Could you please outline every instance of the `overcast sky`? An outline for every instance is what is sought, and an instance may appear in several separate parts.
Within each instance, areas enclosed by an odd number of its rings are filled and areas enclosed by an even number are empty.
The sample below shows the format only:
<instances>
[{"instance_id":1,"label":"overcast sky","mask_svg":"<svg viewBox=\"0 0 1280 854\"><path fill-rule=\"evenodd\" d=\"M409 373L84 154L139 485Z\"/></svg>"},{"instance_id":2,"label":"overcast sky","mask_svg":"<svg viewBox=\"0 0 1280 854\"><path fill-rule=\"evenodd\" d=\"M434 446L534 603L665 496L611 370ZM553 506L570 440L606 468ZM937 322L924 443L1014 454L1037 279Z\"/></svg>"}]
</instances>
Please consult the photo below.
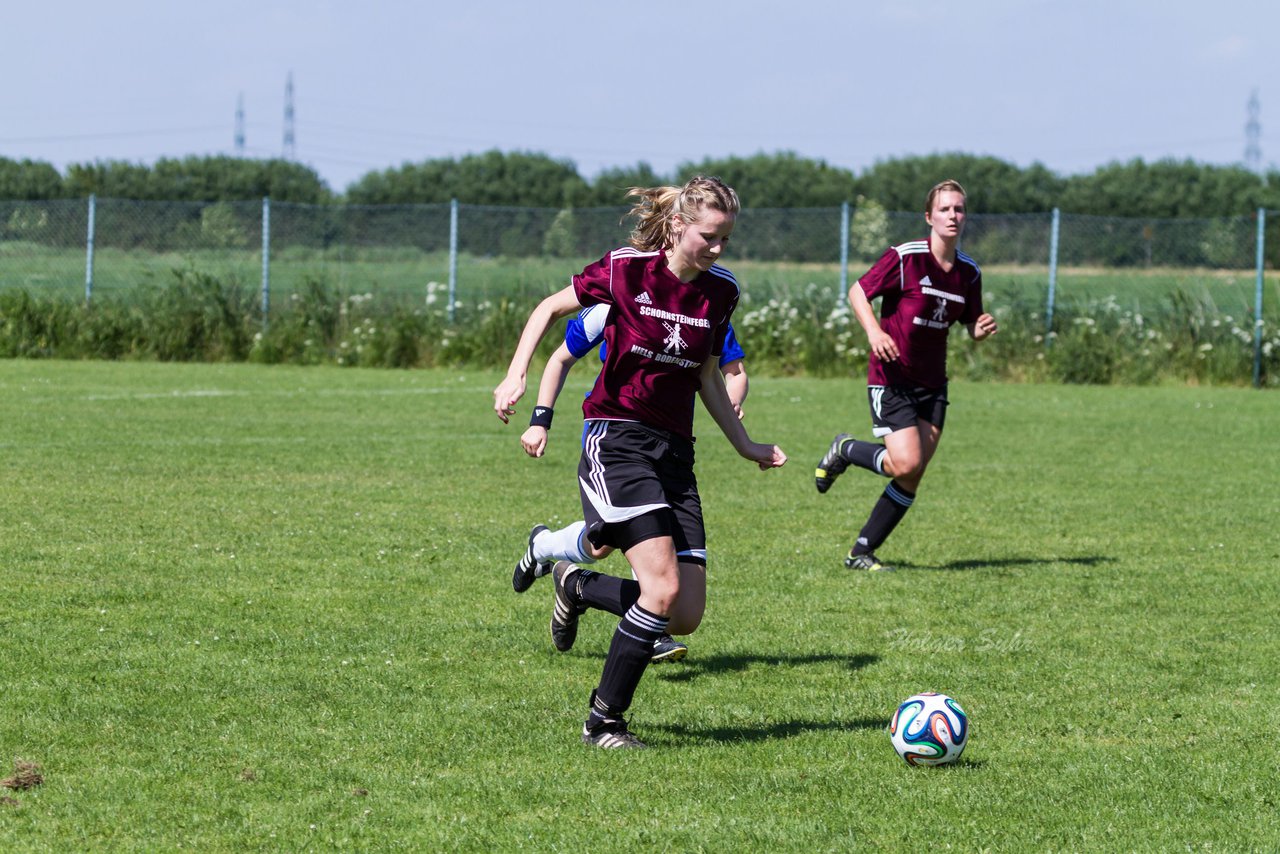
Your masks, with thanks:
<instances>
[{"instance_id":1,"label":"overcast sky","mask_svg":"<svg viewBox=\"0 0 1280 854\"><path fill-rule=\"evenodd\" d=\"M150 163L161 157L235 153L236 103L243 97L246 155L269 158L283 154L286 78L293 74L296 159L313 167L336 192L369 171L493 149L537 152L572 161L588 180L604 168L647 162L664 175L684 161L787 151L859 172L881 159L947 151L991 155L1024 167L1038 161L1061 175L1089 172L1105 162L1172 157L1216 164L1244 163L1249 96L1259 93L1262 164L1280 162L1280 2L1157 0L873 0L729 0L489 2L485 0L214 0L210 2L7 0L0 65L0 156L66 165L106 159Z\"/></svg>"}]
</instances>

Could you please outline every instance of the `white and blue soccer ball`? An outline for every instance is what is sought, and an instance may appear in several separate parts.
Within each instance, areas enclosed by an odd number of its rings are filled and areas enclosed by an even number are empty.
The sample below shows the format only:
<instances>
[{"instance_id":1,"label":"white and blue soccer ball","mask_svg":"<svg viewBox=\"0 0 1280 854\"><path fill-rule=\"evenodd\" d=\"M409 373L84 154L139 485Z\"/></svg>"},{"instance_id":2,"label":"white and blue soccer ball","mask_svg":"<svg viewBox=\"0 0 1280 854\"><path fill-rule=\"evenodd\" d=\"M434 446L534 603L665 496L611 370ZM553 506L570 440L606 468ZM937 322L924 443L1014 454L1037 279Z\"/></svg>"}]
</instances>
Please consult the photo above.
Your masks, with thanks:
<instances>
[{"instance_id":1,"label":"white and blue soccer ball","mask_svg":"<svg viewBox=\"0 0 1280 854\"><path fill-rule=\"evenodd\" d=\"M935 692L923 692L912 696L903 701L896 710L889 726L890 739L896 752L910 765L942 765L955 762L964 751L969 733L969 718L954 698Z\"/></svg>"}]
</instances>

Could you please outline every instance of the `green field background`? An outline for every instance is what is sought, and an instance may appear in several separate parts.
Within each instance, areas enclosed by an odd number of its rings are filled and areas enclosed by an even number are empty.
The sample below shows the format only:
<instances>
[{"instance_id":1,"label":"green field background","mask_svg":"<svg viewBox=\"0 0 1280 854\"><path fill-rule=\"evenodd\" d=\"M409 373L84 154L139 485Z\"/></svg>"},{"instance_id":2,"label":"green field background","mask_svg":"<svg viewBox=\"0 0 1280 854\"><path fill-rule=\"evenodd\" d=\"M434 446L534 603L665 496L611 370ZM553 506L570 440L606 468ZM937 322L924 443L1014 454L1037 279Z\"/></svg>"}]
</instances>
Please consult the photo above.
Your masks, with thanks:
<instances>
[{"instance_id":1,"label":"green field background","mask_svg":"<svg viewBox=\"0 0 1280 854\"><path fill-rule=\"evenodd\" d=\"M533 522L561 525L577 518L575 399L590 377L571 378L546 458L529 460L490 408L497 372L0 360L0 779L20 760L40 765L43 785L0 792L0 838L19 851L535 850L840 851L860 849L1262 851L1279 848L1280 703L1275 656L1280 465L1275 396L1247 389L953 383L946 437L910 514L881 553L897 574L851 574L840 560L884 482L855 470L822 497L813 488L812 467L836 431L866 432L865 392L850 380L758 378L745 405L752 438L780 443L792 461L766 474L739 458L700 414L697 466L709 536L709 611L684 663L650 669L637 694L631 724L652 750L621 754L583 748L577 737L615 620L589 612L573 651L557 654L548 640L549 586L514 595L509 576ZM922 689L949 692L970 712L973 734L960 765L938 769L907 768L883 731L898 701Z\"/></svg>"},{"instance_id":2,"label":"green field background","mask_svg":"<svg viewBox=\"0 0 1280 854\"><path fill-rule=\"evenodd\" d=\"M267 289L271 305L279 310L310 281L323 281L342 294L371 294L380 298L421 303L433 292L443 301L450 276L449 256L443 252L424 252L410 248L364 249L347 247L326 252L288 249L271 258ZM1243 318L1255 308L1257 285L1255 270L1156 268L1063 268L1056 273L1055 299L1072 303L1115 298L1126 308L1153 311L1173 293L1182 292L1215 307L1223 314ZM140 286L170 284L175 271L191 269L262 292L262 254L253 251L199 250L169 253L108 248L95 252L93 291L98 297L121 298ZM458 259L457 298L468 306L509 296L535 300L564 286L572 275L597 258L519 258L463 256ZM84 297L86 270L84 251L10 242L0 245L0 287L23 287L32 293ZM841 282L840 265L752 261L731 258L729 262L749 302L793 297L815 287L837 290ZM1047 304L1050 277L1048 267L984 265L984 282L988 293L998 298L1019 297L1038 307ZM1264 317L1274 316L1280 294L1280 274L1268 273L1264 288ZM851 259L847 273L850 281L863 273L874 259Z\"/></svg>"}]
</instances>

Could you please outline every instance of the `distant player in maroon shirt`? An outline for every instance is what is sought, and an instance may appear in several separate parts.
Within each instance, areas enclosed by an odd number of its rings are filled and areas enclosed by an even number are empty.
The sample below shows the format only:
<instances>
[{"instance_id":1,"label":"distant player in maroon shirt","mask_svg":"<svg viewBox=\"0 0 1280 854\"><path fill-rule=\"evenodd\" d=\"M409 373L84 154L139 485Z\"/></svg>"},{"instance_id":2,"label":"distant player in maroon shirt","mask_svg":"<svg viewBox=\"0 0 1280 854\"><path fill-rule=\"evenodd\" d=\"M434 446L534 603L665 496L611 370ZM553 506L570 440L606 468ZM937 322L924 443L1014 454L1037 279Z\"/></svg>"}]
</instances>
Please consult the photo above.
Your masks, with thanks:
<instances>
[{"instance_id":1,"label":"distant player in maroon shirt","mask_svg":"<svg viewBox=\"0 0 1280 854\"><path fill-rule=\"evenodd\" d=\"M700 500L694 475L693 421L695 392L738 453L765 469L782 466L787 457L777 446L752 442L731 404L717 360L739 295L733 275L716 263L732 233L739 208L737 194L717 179L697 177L681 187L633 188L629 194L640 198L631 213L638 219L628 248L615 250L573 277L571 285L542 301L527 322L506 377L494 391L494 410L505 423L525 391L531 356L551 324L583 307L601 303L611 306L604 333L608 356L583 410L588 426L577 474L590 542L622 549L639 580L617 578L561 560L551 571L556 592L550 632L557 650L568 650L576 639L578 616L591 606L620 616L582 734L584 743L609 748L645 747L628 729L624 717L650 658L654 641L664 634L689 634L696 629L705 611L707 552ZM551 411L536 406L530 424L550 425Z\"/></svg>"},{"instance_id":2,"label":"distant player in maroon shirt","mask_svg":"<svg viewBox=\"0 0 1280 854\"><path fill-rule=\"evenodd\" d=\"M927 238L891 247L849 290L851 309L869 340L868 391L874 437L884 443L860 441L843 432L834 439L815 471L817 491L824 494L850 463L891 478L844 562L847 568L876 571L891 570L874 555L913 504L923 474L940 441L948 405L946 363L949 327L961 322L976 342L997 333L996 320L983 310L981 271L976 263L957 248L965 223L965 192L957 182L948 179L932 187L926 199L925 218L932 230ZM879 320L869 301L881 298Z\"/></svg>"}]
</instances>

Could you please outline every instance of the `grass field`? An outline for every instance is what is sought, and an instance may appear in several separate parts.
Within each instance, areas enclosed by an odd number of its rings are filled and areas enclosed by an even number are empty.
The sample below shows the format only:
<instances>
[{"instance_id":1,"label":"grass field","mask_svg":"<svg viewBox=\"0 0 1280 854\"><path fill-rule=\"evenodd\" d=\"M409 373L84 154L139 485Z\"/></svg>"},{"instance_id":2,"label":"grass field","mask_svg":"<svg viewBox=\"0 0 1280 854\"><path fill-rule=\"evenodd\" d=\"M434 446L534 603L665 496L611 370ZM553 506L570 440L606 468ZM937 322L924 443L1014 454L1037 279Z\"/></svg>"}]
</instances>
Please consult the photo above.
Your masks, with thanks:
<instances>
[{"instance_id":1,"label":"grass field","mask_svg":"<svg viewBox=\"0 0 1280 854\"><path fill-rule=\"evenodd\" d=\"M529 461L489 409L496 372L373 371L240 365L0 361L0 638L0 779L19 761L39 764L43 785L0 793L0 836L12 850L670 851L1019 850L1276 850L1280 845L1280 696L1275 659L1280 465L1275 395L1241 389L954 384L946 439L911 513L881 555L903 568L896 575L852 575L839 560L882 484L852 471L822 498L812 488L812 464L839 429L866 430L861 390L841 380L758 379L746 404L753 438L779 442L792 457L786 469L763 474L737 458L704 418L698 466L711 550L709 612L685 662L649 670L638 692L631 723L653 749L622 755L582 747L577 734L615 621L590 612L572 652L556 654L546 634L551 592L544 580L521 597L510 591L510 570L533 522L564 523L578 517L573 407L563 406L547 458ZM974 727L962 763L945 769L906 768L883 730L901 698L931 688L957 697Z\"/></svg>"}]
</instances>

